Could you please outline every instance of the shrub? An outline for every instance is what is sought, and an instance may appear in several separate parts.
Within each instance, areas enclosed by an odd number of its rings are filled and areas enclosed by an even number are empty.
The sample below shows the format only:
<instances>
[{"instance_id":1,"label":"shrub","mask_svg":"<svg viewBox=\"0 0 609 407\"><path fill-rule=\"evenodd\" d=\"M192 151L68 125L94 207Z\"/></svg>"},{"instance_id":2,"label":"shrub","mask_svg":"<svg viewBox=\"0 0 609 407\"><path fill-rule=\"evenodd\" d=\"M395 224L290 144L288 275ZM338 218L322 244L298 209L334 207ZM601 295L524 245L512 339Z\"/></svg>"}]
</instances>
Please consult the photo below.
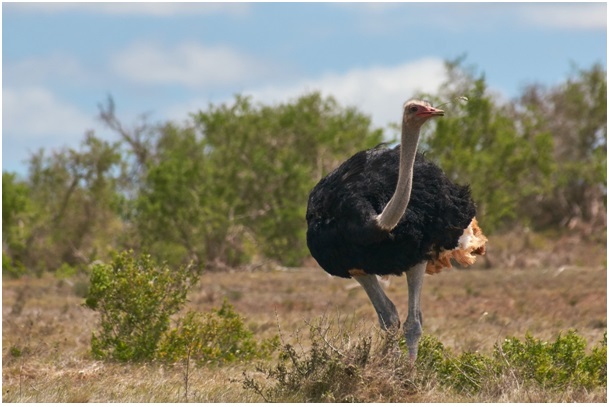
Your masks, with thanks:
<instances>
[{"instance_id":1,"label":"shrub","mask_svg":"<svg viewBox=\"0 0 609 407\"><path fill-rule=\"evenodd\" d=\"M361 401L353 395L360 382L361 378L361 370L368 364L371 347L371 342L369 338L359 341L356 346L348 350L336 348L327 341L319 328L312 326L310 332L312 342L309 352L299 351L289 344L283 344L280 351L279 360L275 367L267 368L259 367L259 371L265 374L267 378L276 383L272 386L266 387L244 373L244 387L255 392L268 402L285 401L326 402L346 402Z\"/></svg>"},{"instance_id":2,"label":"shrub","mask_svg":"<svg viewBox=\"0 0 609 407\"><path fill-rule=\"evenodd\" d=\"M181 267L176 270L170 270L166 265L158 266L148 254L135 257L131 251L115 255L111 264L95 264L92 269L89 291L85 303L86 307L100 312L101 330L98 334L92 333L92 353L99 358L123 361L134 361L150 359L154 357L159 341L169 327L171 315L177 312L185 303L188 290L198 281L199 273L191 267Z\"/></svg>"},{"instance_id":3,"label":"shrub","mask_svg":"<svg viewBox=\"0 0 609 407\"><path fill-rule=\"evenodd\" d=\"M309 341L306 346L299 342L296 346L286 343L282 343L278 362L272 367L258 366L258 371L266 376L266 384L244 372L243 387L256 393L267 402L353 402L404 401L404 396L415 392L420 383L415 380L407 352L403 352L392 334L384 334L376 339L367 333L356 337L341 328L336 330L324 319L309 326Z\"/></svg>"},{"instance_id":4,"label":"shrub","mask_svg":"<svg viewBox=\"0 0 609 407\"><path fill-rule=\"evenodd\" d=\"M507 338L502 344L495 347L495 358L505 360L501 367L515 371L525 381L534 381L545 387L564 388L568 386L579 386L590 388L599 385L606 385L606 332L605 339L587 356L585 352L587 342L574 331L570 330L566 335L559 335L554 343L542 341L534 338L528 333L525 337L524 342L516 338Z\"/></svg>"},{"instance_id":5,"label":"shrub","mask_svg":"<svg viewBox=\"0 0 609 407\"><path fill-rule=\"evenodd\" d=\"M607 386L607 332L605 332L603 339L599 344L592 349L591 354L584 357L580 365L582 370L587 374L590 379L590 385Z\"/></svg>"},{"instance_id":6,"label":"shrub","mask_svg":"<svg viewBox=\"0 0 609 407\"><path fill-rule=\"evenodd\" d=\"M191 359L200 364L206 362L228 362L269 356L272 350L278 346L277 337L259 343L253 338L253 333L246 328L242 317L235 312L231 304L225 299L221 308L205 314L190 312L178 322L177 327L166 334L160 344L157 354L158 358L165 361L175 362L181 360Z\"/></svg>"},{"instance_id":7,"label":"shrub","mask_svg":"<svg viewBox=\"0 0 609 407\"><path fill-rule=\"evenodd\" d=\"M2 274L12 278L17 278L27 273L27 269L24 266L19 260L10 258L8 255L6 255L3 250L2 257Z\"/></svg>"},{"instance_id":8,"label":"shrub","mask_svg":"<svg viewBox=\"0 0 609 407\"><path fill-rule=\"evenodd\" d=\"M60 267L55 270L55 276L59 279L71 278L71 277L75 276L78 272L78 268L70 265L66 263L62 263Z\"/></svg>"},{"instance_id":9,"label":"shrub","mask_svg":"<svg viewBox=\"0 0 609 407\"><path fill-rule=\"evenodd\" d=\"M450 356L450 353L438 339L429 335L423 335L420 340L417 361L417 365L422 368L423 371L433 371L448 377L452 371L452 366L446 362Z\"/></svg>"}]
</instances>

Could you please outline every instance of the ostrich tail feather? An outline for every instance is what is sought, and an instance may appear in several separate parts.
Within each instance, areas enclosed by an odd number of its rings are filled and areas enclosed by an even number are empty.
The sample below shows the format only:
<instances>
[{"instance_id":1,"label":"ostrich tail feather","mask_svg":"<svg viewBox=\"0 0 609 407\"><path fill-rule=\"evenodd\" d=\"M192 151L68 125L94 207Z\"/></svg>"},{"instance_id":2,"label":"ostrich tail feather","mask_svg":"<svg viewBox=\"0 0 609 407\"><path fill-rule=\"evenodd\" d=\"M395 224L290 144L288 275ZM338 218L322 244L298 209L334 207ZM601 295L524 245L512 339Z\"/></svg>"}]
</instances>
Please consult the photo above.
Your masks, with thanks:
<instances>
[{"instance_id":1,"label":"ostrich tail feather","mask_svg":"<svg viewBox=\"0 0 609 407\"><path fill-rule=\"evenodd\" d=\"M437 274L445 268L449 269L452 268L451 259L453 259L459 264L466 267L475 263L476 259L476 255L484 255L486 251L486 244L488 240L478 225L477 221L475 217L459 239L457 248L447 250L442 250L438 255L428 262L426 270L426 274Z\"/></svg>"}]
</instances>

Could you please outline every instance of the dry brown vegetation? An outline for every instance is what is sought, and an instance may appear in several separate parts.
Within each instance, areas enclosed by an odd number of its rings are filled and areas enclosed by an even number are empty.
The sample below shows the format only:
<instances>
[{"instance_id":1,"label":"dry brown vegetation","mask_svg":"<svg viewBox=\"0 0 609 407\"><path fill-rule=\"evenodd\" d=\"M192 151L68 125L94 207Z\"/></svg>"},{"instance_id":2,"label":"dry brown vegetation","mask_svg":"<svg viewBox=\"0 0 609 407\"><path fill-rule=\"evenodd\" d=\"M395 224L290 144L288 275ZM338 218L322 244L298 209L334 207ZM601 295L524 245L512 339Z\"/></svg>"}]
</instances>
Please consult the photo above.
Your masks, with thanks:
<instances>
[{"instance_id":1,"label":"dry brown vegetation","mask_svg":"<svg viewBox=\"0 0 609 407\"><path fill-rule=\"evenodd\" d=\"M256 361L199 367L191 366L187 373L185 365L112 363L94 360L90 354L91 333L98 329L96 313L83 307L83 281L76 279L62 280L50 275L39 278L3 279L2 316L3 402L263 402L259 394L243 387L243 371L264 382L264 377L256 373L256 364L274 361ZM587 340L590 347L602 339L607 324L606 297L607 285L604 261L596 257L586 265L484 269L481 264L470 270L452 270L426 278L423 292L424 330L455 351L491 352L494 344L509 336L522 338L528 331L537 338L549 340L572 328ZM376 316L364 292L354 281L330 277L317 267L290 269L263 266L251 271L205 273L191 294L186 310L207 311L220 306L225 297L245 319L257 338L268 338L279 334L284 342L304 350L311 343L307 335L311 322L323 317L356 339L366 332L377 338ZM551 393L514 386L498 395L485 393L472 396L447 393L435 385L422 383L401 401L432 402L461 401L606 401L606 388L589 391L578 390ZM407 305L406 282L403 277L390 279L386 290L404 319ZM383 393L382 376L376 375L367 387L358 387L359 400L382 401L389 399Z\"/></svg>"}]
</instances>

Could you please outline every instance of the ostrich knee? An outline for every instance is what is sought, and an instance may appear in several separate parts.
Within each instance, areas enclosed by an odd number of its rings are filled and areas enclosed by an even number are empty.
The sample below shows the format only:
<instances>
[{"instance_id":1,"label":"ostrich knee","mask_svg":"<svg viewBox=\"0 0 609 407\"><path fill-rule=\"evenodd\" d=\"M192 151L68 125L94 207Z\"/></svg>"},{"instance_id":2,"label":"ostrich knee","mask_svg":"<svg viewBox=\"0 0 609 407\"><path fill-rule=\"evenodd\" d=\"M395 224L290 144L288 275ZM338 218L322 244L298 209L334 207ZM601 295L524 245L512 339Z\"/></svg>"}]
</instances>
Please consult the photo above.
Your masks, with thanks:
<instances>
[{"instance_id":1,"label":"ostrich knee","mask_svg":"<svg viewBox=\"0 0 609 407\"><path fill-rule=\"evenodd\" d=\"M375 275L369 275L364 273L360 274L352 273L353 276L360 284L364 289L373 305L378 316L380 327L384 330L397 332L400 326L399 316L396 308L392 301L386 296Z\"/></svg>"},{"instance_id":2,"label":"ostrich knee","mask_svg":"<svg viewBox=\"0 0 609 407\"><path fill-rule=\"evenodd\" d=\"M397 310L395 306L392 302L389 302L384 308L380 309L375 309L377 313L379 320L380 327L384 330L390 332L397 332L400 327L400 322Z\"/></svg>"}]
</instances>

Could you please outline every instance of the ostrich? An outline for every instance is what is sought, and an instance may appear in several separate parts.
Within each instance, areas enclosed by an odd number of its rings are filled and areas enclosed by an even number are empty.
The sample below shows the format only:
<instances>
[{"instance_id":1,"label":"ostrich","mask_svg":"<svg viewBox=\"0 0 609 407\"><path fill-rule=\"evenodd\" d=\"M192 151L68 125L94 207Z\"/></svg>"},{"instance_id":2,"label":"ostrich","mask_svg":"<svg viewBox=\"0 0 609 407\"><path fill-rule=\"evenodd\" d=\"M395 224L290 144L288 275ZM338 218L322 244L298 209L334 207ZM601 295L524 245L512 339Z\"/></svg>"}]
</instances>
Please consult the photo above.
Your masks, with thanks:
<instances>
[{"instance_id":1,"label":"ostrich","mask_svg":"<svg viewBox=\"0 0 609 407\"><path fill-rule=\"evenodd\" d=\"M451 268L451 258L463 265L474 264L476 254L484 255L486 240L475 219L476 210L469 187L455 184L448 179L439 167L427 160L417 149L421 127L428 119L443 115L445 111L432 107L427 101L411 100L404 104L402 124L401 145L391 149L381 146L358 152L321 180L310 193L306 216L308 226L307 244L312 255L326 272L335 276L356 279L366 292L377 314L382 329L396 333L401 323L396 308L380 286L377 276L400 275L406 272L408 289L408 315L403 327L410 360L416 361L419 339L422 333L422 317L420 297L424 273L435 274L443 268Z\"/></svg>"}]
</instances>

